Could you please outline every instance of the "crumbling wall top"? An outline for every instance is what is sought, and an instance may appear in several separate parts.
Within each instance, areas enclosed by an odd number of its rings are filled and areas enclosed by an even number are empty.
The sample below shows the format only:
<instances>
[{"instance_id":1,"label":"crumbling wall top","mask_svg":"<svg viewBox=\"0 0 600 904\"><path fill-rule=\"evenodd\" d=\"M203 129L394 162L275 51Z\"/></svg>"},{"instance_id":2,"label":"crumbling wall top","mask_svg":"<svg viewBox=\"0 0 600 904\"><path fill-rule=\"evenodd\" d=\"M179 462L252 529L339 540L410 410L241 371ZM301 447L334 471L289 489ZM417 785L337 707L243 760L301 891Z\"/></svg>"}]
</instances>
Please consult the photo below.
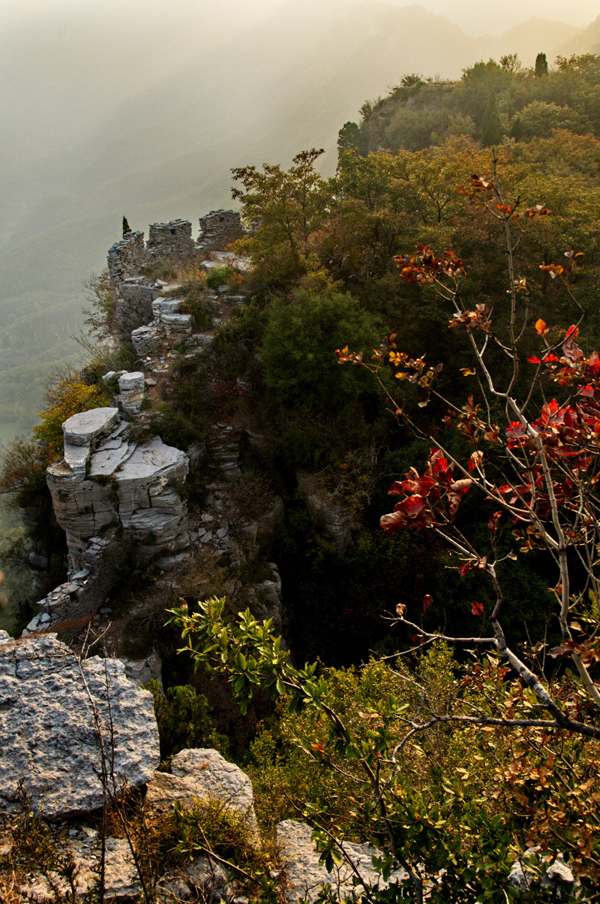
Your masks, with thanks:
<instances>
[{"instance_id":1,"label":"crumbling wall top","mask_svg":"<svg viewBox=\"0 0 600 904\"><path fill-rule=\"evenodd\" d=\"M166 223L159 223L151 224L149 228L149 236L146 250L155 257L184 257L196 252L196 246L192 238L192 222L185 220L177 219Z\"/></svg>"},{"instance_id":2,"label":"crumbling wall top","mask_svg":"<svg viewBox=\"0 0 600 904\"><path fill-rule=\"evenodd\" d=\"M110 248L108 254L108 268L111 281L114 287L128 278L138 276L141 269L149 263L149 256L145 246L143 232L130 232Z\"/></svg>"}]
</instances>

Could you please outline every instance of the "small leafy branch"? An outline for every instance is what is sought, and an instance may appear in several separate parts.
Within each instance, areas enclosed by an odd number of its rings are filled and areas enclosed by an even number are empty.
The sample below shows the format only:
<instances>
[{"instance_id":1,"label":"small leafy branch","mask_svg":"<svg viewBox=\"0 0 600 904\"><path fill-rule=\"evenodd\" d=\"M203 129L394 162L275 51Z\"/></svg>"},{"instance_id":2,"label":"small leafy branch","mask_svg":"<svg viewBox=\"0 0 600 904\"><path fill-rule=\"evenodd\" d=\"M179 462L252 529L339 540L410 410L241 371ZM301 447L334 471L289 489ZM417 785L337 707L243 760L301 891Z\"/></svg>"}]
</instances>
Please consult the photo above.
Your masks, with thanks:
<instances>
[{"instance_id":1,"label":"small leafy branch","mask_svg":"<svg viewBox=\"0 0 600 904\"><path fill-rule=\"evenodd\" d=\"M233 694L243 710L259 687L282 699L288 713L304 717L298 725L313 726L311 731L295 733L294 742L309 763L338 779L345 806L361 824L361 831L384 851L375 865L384 883L398 867L404 869L404 877L396 878L398 899L448 904L452 902L505 901L517 897L506 881L515 858L522 855L519 825L532 779L552 791L552 773L548 765L555 761L565 790L528 813L539 836L546 832L545 851L572 850L574 862L583 842L586 847L586 863L579 875L596 877L600 865L592 839L597 820L576 791L583 772L574 768L571 753L540 717L536 695L508 678L509 670L492 657L481 660L461 681L452 678L435 694L401 665L390 671L378 699L366 705L340 705L333 695L326 675L314 664L297 669L267 622L259 624L247 610L232 621L224 616L224 599L204 600L193 613L184 605L172 612L172 621L182 629L185 651L208 671L227 676ZM309 800L304 813L316 827L314 837L328 870L345 860L342 826L332 827L326 806ZM427 748L436 762L448 744L471 758L458 759L455 771L440 775L438 766L428 766ZM507 728L517 736L515 759L481 756L488 741L500 751ZM498 808L498 800L505 797L518 804L518 818ZM379 886L363 893L371 901L388 900L389 893ZM546 853L531 861L531 872L543 875L542 863L556 855ZM448 669L448 660L438 656L432 664ZM567 818L564 811L569 803L577 818ZM372 663L364 669L386 669L382 663ZM544 827L553 818L553 835ZM431 770L426 779L420 769Z\"/></svg>"}]
</instances>

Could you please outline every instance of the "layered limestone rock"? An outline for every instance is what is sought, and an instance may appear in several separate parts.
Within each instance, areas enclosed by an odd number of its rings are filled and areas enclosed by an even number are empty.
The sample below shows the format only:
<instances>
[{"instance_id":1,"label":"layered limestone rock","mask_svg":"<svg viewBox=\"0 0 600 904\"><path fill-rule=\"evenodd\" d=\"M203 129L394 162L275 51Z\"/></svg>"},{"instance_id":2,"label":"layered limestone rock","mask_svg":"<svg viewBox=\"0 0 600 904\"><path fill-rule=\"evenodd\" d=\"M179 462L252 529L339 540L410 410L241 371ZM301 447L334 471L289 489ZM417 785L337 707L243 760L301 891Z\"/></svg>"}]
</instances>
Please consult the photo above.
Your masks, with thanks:
<instances>
[{"instance_id":1,"label":"layered limestone rock","mask_svg":"<svg viewBox=\"0 0 600 904\"><path fill-rule=\"evenodd\" d=\"M182 451L164 444L159 436L154 438L139 446L122 462L114 473L118 503L119 519L125 533L134 538L136 547L146 559L160 551L169 552L180 551L189 545L187 530L187 512L176 485L184 480L188 472L188 456Z\"/></svg>"},{"instance_id":2,"label":"layered limestone rock","mask_svg":"<svg viewBox=\"0 0 600 904\"><path fill-rule=\"evenodd\" d=\"M119 392L115 399L120 409L124 411L126 415L135 416L140 413L144 401L146 397L145 382L145 376L143 372L139 371L127 372L121 375L118 380L119 388Z\"/></svg>"},{"instance_id":3,"label":"layered limestone rock","mask_svg":"<svg viewBox=\"0 0 600 904\"><path fill-rule=\"evenodd\" d=\"M118 284L118 291L115 291L114 310L114 323L120 336L129 342L131 331L147 323L152 319L152 303L159 293L158 285L150 283L143 277L129 277Z\"/></svg>"},{"instance_id":4,"label":"layered limestone rock","mask_svg":"<svg viewBox=\"0 0 600 904\"><path fill-rule=\"evenodd\" d=\"M127 438L128 425L119 418L119 409L102 408L72 416L64 425L65 445L64 460L48 467L47 478L57 521L67 534L71 575L97 563L90 562L90 543L111 530L122 547L125 537L131 541L137 561L142 564L155 555L179 552L190 544L187 529L187 511L177 489L188 473L188 459L184 452L165 445L158 436L139 445ZM120 387L132 397L143 394L143 373L121 375Z\"/></svg>"},{"instance_id":5,"label":"layered limestone rock","mask_svg":"<svg viewBox=\"0 0 600 904\"><path fill-rule=\"evenodd\" d=\"M152 304L152 319L149 323L134 330L131 334L131 340L135 351L139 358L144 359L155 357L181 343L188 344L193 344L192 333L192 318L190 314L181 313L182 299L157 297Z\"/></svg>"},{"instance_id":6,"label":"layered limestone rock","mask_svg":"<svg viewBox=\"0 0 600 904\"><path fill-rule=\"evenodd\" d=\"M126 678L123 662L95 657L82 661L52 634L14 641L4 632L0 632L0 808L10 811L18 803L21 789L28 795L35 809L52 818L92 811L102 806L106 795L119 794L128 786L142 786L151 779L159 762L159 740L151 693L142 690ZM101 776L108 769L108 787L104 788Z\"/></svg>"}]
</instances>

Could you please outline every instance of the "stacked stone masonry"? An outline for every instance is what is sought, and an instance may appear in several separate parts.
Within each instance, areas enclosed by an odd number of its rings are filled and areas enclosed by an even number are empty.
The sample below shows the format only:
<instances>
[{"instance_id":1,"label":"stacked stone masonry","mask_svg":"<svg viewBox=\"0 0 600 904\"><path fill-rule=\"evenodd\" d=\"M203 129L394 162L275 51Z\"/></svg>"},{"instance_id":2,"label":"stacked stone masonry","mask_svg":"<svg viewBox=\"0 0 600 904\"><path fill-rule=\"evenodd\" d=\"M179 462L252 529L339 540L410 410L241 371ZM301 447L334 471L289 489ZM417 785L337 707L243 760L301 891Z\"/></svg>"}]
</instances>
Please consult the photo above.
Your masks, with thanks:
<instances>
[{"instance_id":1,"label":"stacked stone masonry","mask_svg":"<svg viewBox=\"0 0 600 904\"><path fill-rule=\"evenodd\" d=\"M243 231L239 212L230 210L212 211L200 219L200 233L196 243L192 237L192 225L190 221L178 219L164 223L150 224L148 242L144 243L144 233L138 231L128 233L111 247L108 253L108 268L112 285L117 294L121 294L121 287L124 282L133 278L139 278L140 272L157 258L185 258L196 253L210 250L225 239L242 235Z\"/></svg>"},{"instance_id":2,"label":"stacked stone masonry","mask_svg":"<svg viewBox=\"0 0 600 904\"><path fill-rule=\"evenodd\" d=\"M241 235L243 231L239 212L228 210L211 211L210 213L199 219L200 227L200 235L198 239L198 246L203 249L208 249L212 247L228 237Z\"/></svg>"},{"instance_id":3,"label":"stacked stone masonry","mask_svg":"<svg viewBox=\"0 0 600 904\"><path fill-rule=\"evenodd\" d=\"M121 283L128 278L138 276L140 272L149 262L149 255L145 246L143 232L130 232L121 240L117 242L108 250L108 269L113 287Z\"/></svg>"},{"instance_id":4,"label":"stacked stone masonry","mask_svg":"<svg viewBox=\"0 0 600 904\"><path fill-rule=\"evenodd\" d=\"M172 257L183 258L194 253L197 249L196 245L192 238L192 224L188 221L179 219L165 223L158 223L150 225L147 246L147 251L157 258L168 258Z\"/></svg>"}]
</instances>

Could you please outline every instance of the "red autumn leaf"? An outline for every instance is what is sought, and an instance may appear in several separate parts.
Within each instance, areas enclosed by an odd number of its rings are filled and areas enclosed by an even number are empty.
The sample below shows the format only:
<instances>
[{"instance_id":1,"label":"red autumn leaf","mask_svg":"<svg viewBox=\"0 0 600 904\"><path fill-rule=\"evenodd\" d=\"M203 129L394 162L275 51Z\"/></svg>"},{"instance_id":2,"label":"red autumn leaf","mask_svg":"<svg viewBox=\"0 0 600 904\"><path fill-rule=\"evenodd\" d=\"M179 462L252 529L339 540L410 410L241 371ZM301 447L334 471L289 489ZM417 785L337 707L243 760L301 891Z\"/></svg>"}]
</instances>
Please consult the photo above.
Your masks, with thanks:
<instances>
[{"instance_id":1,"label":"red autumn leaf","mask_svg":"<svg viewBox=\"0 0 600 904\"><path fill-rule=\"evenodd\" d=\"M531 356L527 359L529 363L537 364L541 364L541 359L536 356Z\"/></svg>"},{"instance_id":2,"label":"red autumn leaf","mask_svg":"<svg viewBox=\"0 0 600 904\"><path fill-rule=\"evenodd\" d=\"M482 616L484 612L484 605L476 601L473 601L471 608L471 613L476 616Z\"/></svg>"},{"instance_id":3,"label":"red autumn leaf","mask_svg":"<svg viewBox=\"0 0 600 904\"><path fill-rule=\"evenodd\" d=\"M526 433L527 429L526 425L518 421L512 421L506 431L507 436L512 439L517 438L522 436Z\"/></svg>"},{"instance_id":4,"label":"red autumn leaf","mask_svg":"<svg viewBox=\"0 0 600 904\"><path fill-rule=\"evenodd\" d=\"M423 613L427 612L433 604L433 597L429 594L425 594L423 601Z\"/></svg>"},{"instance_id":5,"label":"red autumn leaf","mask_svg":"<svg viewBox=\"0 0 600 904\"><path fill-rule=\"evenodd\" d=\"M412 495L402 501L399 505L406 514L410 517L415 517L421 513L425 507L425 503L421 495Z\"/></svg>"},{"instance_id":6,"label":"red autumn leaf","mask_svg":"<svg viewBox=\"0 0 600 904\"><path fill-rule=\"evenodd\" d=\"M494 513L490 518L488 523L488 527L491 531L496 532L498 528L498 524L503 512L500 510Z\"/></svg>"},{"instance_id":7,"label":"red autumn leaf","mask_svg":"<svg viewBox=\"0 0 600 904\"><path fill-rule=\"evenodd\" d=\"M583 353L577 344L576 339L577 339L579 330L575 325L571 325L567 331L563 345L563 352L565 357L570 364L574 364L583 357Z\"/></svg>"},{"instance_id":8,"label":"red autumn leaf","mask_svg":"<svg viewBox=\"0 0 600 904\"><path fill-rule=\"evenodd\" d=\"M380 525L382 529L386 531L388 535L393 536L401 530L405 517L405 513L401 512L395 512L383 515L380 520Z\"/></svg>"}]
</instances>

